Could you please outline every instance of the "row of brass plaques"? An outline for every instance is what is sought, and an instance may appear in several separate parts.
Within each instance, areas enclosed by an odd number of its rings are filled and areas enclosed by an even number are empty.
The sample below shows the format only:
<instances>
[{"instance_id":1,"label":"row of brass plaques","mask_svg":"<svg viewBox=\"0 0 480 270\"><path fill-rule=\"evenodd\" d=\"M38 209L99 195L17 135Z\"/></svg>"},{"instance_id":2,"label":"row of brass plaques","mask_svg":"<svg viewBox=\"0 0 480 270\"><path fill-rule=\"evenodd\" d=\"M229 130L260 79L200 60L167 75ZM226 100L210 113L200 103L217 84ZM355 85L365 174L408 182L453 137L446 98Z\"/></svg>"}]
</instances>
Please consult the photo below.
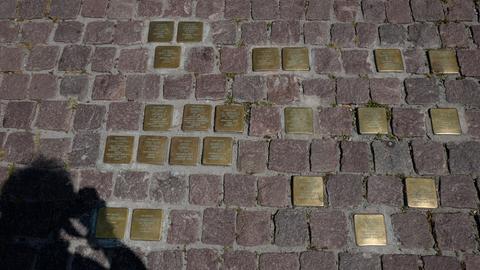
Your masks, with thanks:
<instances>
[{"instance_id":1,"label":"row of brass plaques","mask_svg":"<svg viewBox=\"0 0 480 270\"><path fill-rule=\"evenodd\" d=\"M207 165L229 166L232 162L233 146L233 139L229 137L205 137L203 143L202 164ZM198 164L199 158L200 138L196 137L172 137L170 143L169 164L174 165L194 166ZM168 138L163 136L149 136L143 135L139 137L137 156L137 162L146 164L161 165L165 164L167 158ZM104 163L115 164L128 164L132 161L134 140L134 136L108 136L106 142L104 154Z\"/></svg>"},{"instance_id":2,"label":"row of brass plaques","mask_svg":"<svg viewBox=\"0 0 480 270\"><path fill-rule=\"evenodd\" d=\"M270 48L254 48L252 51L252 55L253 71L270 71L279 70L282 65L283 70L290 71L306 71L310 70L309 52L308 48L299 47L283 48L282 53L281 60L280 57L280 48L268 47Z\"/></svg>"},{"instance_id":3,"label":"row of brass plaques","mask_svg":"<svg viewBox=\"0 0 480 270\"><path fill-rule=\"evenodd\" d=\"M130 239L134 240L149 241L159 241L161 237L163 213L162 209L134 209L132 215L131 222ZM105 207L99 209L96 224L96 238L105 239L124 239L129 212L128 208L119 208Z\"/></svg>"},{"instance_id":4,"label":"row of brass plaques","mask_svg":"<svg viewBox=\"0 0 480 270\"><path fill-rule=\"evenodd\" d=\"M174 21L151 21L149 27L148 42L170 42L173 40L174 26ZM203 38L203 22L179 22L177 30L177 42L202 42Z\"/></svg>"},{"instance_id":5,"label":"row of brass plaques","mask_svg":"<svg viewBox=\"0 0 480 270\"><path fill-rule=\"evenodd\" d=\"M295 206L325 206L325 186L323 178L318 176L295 176L293 179L293 202ZM438 206L436 188L434 179L426 178L406 178L405 183L407 194L407 203L409 207L416 208L437 208Z\"/></svg>"}]
</instances>

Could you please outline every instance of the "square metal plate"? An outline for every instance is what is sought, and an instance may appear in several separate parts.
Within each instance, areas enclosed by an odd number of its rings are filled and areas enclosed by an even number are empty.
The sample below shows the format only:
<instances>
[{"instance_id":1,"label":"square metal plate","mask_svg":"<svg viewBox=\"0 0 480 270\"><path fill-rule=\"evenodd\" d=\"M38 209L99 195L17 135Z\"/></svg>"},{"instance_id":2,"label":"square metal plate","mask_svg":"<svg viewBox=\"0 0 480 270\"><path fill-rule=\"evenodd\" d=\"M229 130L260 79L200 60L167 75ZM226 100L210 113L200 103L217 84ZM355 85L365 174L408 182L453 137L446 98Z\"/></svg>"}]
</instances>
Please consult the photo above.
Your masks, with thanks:
<instances>
[{"instance_id":1,"label":"square metal plate","mask_svg":"<svg viewBox=\"0 0 480 270\"><path fill-rule=\"evenodd\" d=\"M203 38L203 22L179 22L178 25L177 38L177 42L202 42Z\"/></svg>"},{"instance_id":2,"label":"square metal plate","mask_svg":"<svg viewBox=\"0 0 480 270\"><path fill-rule=\"evenodd\" d=\"M133 211L131 225L130 239L134 240L153 241L157 241L161 240L162 225L163 211L160 209L135 209Z\"/></svg>"},{"instance_id":3,"label":"square metal plate","mask_svg":"<svg viewBox=\"0 0 480 270\"><path fill-rule=\"evenodd\" d=\"M355 235L357 246L385 246L387 243L386 231L384 217L382 214L354 214Z\"/></svg>"},{"instance_id":4,"label":"square metal plate","mask_svg":"<svg viewBox=\"0 0 480 270\"><path fill-rule=\"evenodd\" d=\"M290 48L284 48L282 51L282 55L283 69L287 71L306 71L310 70L309 53L308 48L298 47L292 47Z\"/></svg>"},{"instance_id":5,"label":"square metal plate","mask_svg":"<svg viewBox=\"0 0 480 270\"><path fill-rule=\"evenodd\" d=\"M137 162L142 163L159 165L163 165L165 163L167 151L168 143L168 138L160 136L140 136L139 141L137 156Z\"/></svg>"},{"instance_id":6,"label":"square metal plate","mask_svg":"<svg viewBox=\"0 0 480 270\"><path fill-rule=\"evenodd\" d=\"M401 51L398 49L375 49L375 59L377 67L378 72L404 72L404 66Z\"/></svg>"},{"instance_id":7,"label":"square metal plate","mask_svg":"<svg viewBox=\"0 0 480 270\"><path fill-rule=\"evenodd\" d=\"M295 206L324 206L324 183L322 177L306 176L295 176L293 179L293 197Z\"/></svg>"},{"instance_id":8,"label":"square metal plate","mask_svg":"<svg viewBox=\"0 0 480 270\"><path fill-rule=\"evenodd\" d=\"M173 112L173 105L145 105L143 129L146 131L167 131L171 128L172 124Z\"/></svg>"},{"instance_id":9,"label":"square metal plate","mask_svg":"<svg viewBox=\"0 0 480 270\"><path fill-rule=\"evenodd\" d=\"M459 135L462 133L460 124L459 120L458 111L454 108L439 108L435 109L431 109L430 112L431 116L433 133L437 135Z\"/></svg>"},{"instance_id":10,"label":"square metal plate","mask_svg":"<svg viewBox=\"0 0 480 270\"><path fill-rule=\"evenodd\" d=\"M154 21L150 22L149 27L148 42L168 42L172 41L173 37L174 27L174 22L172 21Z\"/></svg>"},{"instance_id":11,"label":"square metal plate","mask_svg":"<svg viewBox=\"0 0 480 270\"><path fill-rule=\"evenodd\" d=\"M437 194L436 187L434 179L422 178L407 178L405 181L406 186L407 198L408 206L415 208L438 208Z\"/></svg>"},{"instance_id":12,"label":"square metal plate","mask_svg":"<svg viewBox=\"0 0 480 270\"><path fill-rule=\"evenodd\" d=\"M198 163L199 145L199 138L195 137L173 137L171 140L169 163L172 165L177 165L194 166Z\"/></svg>"},{"instance_id":13,"label":"square metal plate","mask_svg":"<svg viewBox=\"0 0 480 270\"><path fill-rule=\"evenodd\" d=\"M303 107L288 107L284 109L285 121L285 128L287 133L306 134L313 134L313 111L311 108Z\"/></svg>"},{"instance_id":14,"label":"square metal plate","mask_svg":"<svg viewBox=\"0 0 480 270\"><path fill-rule=\"evenodd\" d=\"M361 134L388 134L388 127L387 112L385 108L377 107L367 108L359 108L358 111L359 128Z\"/></svg>"},{"instance_id":15,"label":"square metal plate","mask_svg":"<svg viewBox=\"0 0 480 270\"><path fill-rule=\"evenodd\" d=\"M253 71L274 71L280 69L280 52L279 48L253 48L252 53Z\"/></svg>"},{"instance_id":16,"label":"square metal plate","mask_svg":"<svg viewBox=\"0 0 480 270\"><path fill-rule=\"evenodd\" d=\"M129 210L126 208L118 208L104 207L99 209L97 214L96 229L96 238L111 239L123 239L125 234Z\"/></svg>"},{"instance_id":17,"label":"square metal plate","mask_svg":"<svg viewBox=\"0 0 480 270\"><path fill-rule=\"evenodd\" d=\"M234 132L241 133L244 131L245 115L245 111L244 106L240 105L216 105L215 122L215 132Z\"/></svg>"},{"instance_id":18,"label":"square metal plate","mask_svg":"<svg viewBox=\"0 0 480 270\"><path fill-rule=\"evenodd\" d=\"M179 46L158 46L155 50L154 67L157 68L163 68L174 69L179 67L180 65L181 53L181 47Z\"/></svg>"},{"instance_id":19,"label":"square metal plate","mask_svg":"<svg viewBox=\"0 0 480 270\"><path fill-rule=\"evenodd\" d=\"M438 74L459 74L459 67L457 58L455 50L451 49L438 49L436 50L430 50L428 53L432 72Z\"/></svg>"},{"instance_id":20,"label":"square metal plate","mask_svg":"<svg viewBox=\"0 0 480 270\"><path fill-rule=\"evenodd\" d=\"M211 105L195 104L188 104L184 106L182 125L182 131L207 131L211 128L212 107Z\"/></svg>"},{"instance_id":21,"label":"square metal plate","mask_svg":"<svg viewBox=\"0 0 480 270\"><path fill-rule=\"evenodd\" d=\"M233 144L233 139L229 137L205 137L204 141L203 150L203 155L202 164L206 165L230 166L232 162Z\"/></svg>"},{"instance_id":22,"label":"square metal plate","mask_svg":"<svg viewBox=\"0 0 480 270\"><path fill-rule=\"evenodd\" d=\"M134 137L132 136L108 136L106 142L104 154L104 163L119 164L127 164L131 162L133 149Z\"/></svg>"}]
</instances>

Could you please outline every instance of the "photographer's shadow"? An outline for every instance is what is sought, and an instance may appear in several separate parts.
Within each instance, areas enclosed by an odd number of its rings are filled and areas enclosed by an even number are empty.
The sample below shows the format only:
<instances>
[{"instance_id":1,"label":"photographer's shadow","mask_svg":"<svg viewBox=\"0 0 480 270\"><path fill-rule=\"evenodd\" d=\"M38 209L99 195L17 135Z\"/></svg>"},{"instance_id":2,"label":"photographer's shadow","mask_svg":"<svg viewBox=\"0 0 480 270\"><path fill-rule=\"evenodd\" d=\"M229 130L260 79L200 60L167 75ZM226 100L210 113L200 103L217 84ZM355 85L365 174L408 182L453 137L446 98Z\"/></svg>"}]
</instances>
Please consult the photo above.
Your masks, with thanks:
<instances>
[{"instance_id":1,"label":"photographer's shadow","mask_svg":"<svg viewBox=\"0 0 480 270\"><path fill-rule=\"evenodd\" d=\"M84 188L76 192L69 173L65 169L63 163L39 157L27 167L15 170L3 184L0 197L0 255L1 269L19 270L24 269L113 269L146 269L141 259L130 249L118 241L112 241L110 248L105 248L99 245L90 229L92 225L92 219L96 209L105 206L105 202L100 199L95 189Z\"/></svg>"}]
</instances>

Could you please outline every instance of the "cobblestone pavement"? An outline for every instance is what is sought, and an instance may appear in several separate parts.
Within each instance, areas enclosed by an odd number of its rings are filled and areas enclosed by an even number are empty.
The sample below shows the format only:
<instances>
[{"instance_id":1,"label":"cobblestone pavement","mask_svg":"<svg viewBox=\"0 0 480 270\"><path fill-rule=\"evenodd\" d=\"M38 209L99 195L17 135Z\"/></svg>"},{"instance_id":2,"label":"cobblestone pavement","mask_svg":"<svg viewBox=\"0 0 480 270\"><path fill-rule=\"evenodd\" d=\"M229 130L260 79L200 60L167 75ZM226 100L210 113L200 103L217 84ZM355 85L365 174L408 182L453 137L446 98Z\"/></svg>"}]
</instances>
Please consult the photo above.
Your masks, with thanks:
<instances>
[{"instance_id":1,"label":"cobblestone pavement","mask_svg":"<svg viewBox=\"0 0 480 270\"><path fill-rule=\"evenodd\" d=\"M163 209L161 240L156 241L132 241L129 217L122 242L150 269L308 270L312 269L407 270L480 270L479 230L480 120L480 30L478 1L466 0L103 0L0 0L0 87L3 159L0 172L4 180L26 166L38 155L64 160L76 189L93 187L109 207L128 208L130 217L135 208ZM203 139L209 136L233 138L232 161L229 166L211 166L200 157L193 166L171 165L166 154L174 136L199 137L199 157L206 148ZM303 47L308 49L310 62L309 71L253 71L252 49L258 47ZM9 247L14 252L1 261L8 269L43 269L52 237L34 232L48 230L48 222L34 223L21 248ZM87 215L90 243L76 236L68 239L69 254L78 254L106 264L119 260L125 269L134 269L118 248L119 240L97 240L102 249L91 250L95 237L95 216ZM203 22L203 37L197 42L176 42L176 30L171 42L148 42L149 24L153 21L170 21L177 30L179 22L194 21ZM387 244L383 246L359 246L355 238L354 214L379 213L384 217ZM325 206L304 207L293 204L293 176L323 176ZM405 178L433 178L438 208L429 209L410 207ZM214 107L223 104L243 104L246 110L245 125L241 132L222 132L214 122ZM357 108L386 108L388 135L360 134ZM143 125L146 104L167 104L173 106L173 125L167 131L145 131ZM127 164L104 163L107 135L134 136L133 157L126 156ZM461 135L438 135L432 131L432 108L455 108L458 112ZM145 164L136 159L140 135L167 136L165 151L157 153L164 164ZM433 74L429 64L428 49L452 48L458 59L459 74ZM182 128L183 107L187 104L212 104L205 131L187 131ZM401 49L405 68L400 73L378 72L374 52L378 48ZM171 44L181 46L180 67L171 69L154 68L155 47ZM302 118L298 110L289 121L284 109L290 107L311 108L314 131L308 135L308 118ZM82 266L85 260L69 259L55 262L69 264L68 269L94 269ZM307 134L288 132L284 126L303 127L296 122L307 123ZM229 154L227 147L210 156Z\"/></svg>"}]
</instances>

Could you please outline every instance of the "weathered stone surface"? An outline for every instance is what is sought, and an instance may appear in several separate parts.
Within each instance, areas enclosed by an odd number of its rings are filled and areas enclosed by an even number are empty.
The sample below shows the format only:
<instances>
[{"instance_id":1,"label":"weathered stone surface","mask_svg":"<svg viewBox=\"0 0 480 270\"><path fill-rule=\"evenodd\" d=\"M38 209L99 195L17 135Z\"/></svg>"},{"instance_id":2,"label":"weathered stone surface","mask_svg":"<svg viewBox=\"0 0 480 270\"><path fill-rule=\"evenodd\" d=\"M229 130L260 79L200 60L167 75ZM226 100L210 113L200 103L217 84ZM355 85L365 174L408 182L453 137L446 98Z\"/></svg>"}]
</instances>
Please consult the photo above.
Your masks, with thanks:
<instances>
[{"instance_id":1,"label":"weathered stone surface","mask_svg":"<svg viewBox=\"0 0 480 270\"><path fill-rule=\"evenodd\" d=\"M417 248L428 249L432 247L434 243L434 240L432 236L431 231L430 225L425 214L414 212L409 212L405 213L401 213L392 215L392 223L394 230L395 235L403 247L408 248Z\"/></svg>"},{"instance_id":2,"label":"weathered stone surface","mask_svg":"<svg viewBox=\"0 0 480 270\"><path fill-rule=\"evenodd\" d=\"M276 104L287 104L295 101L299 99L300 91L300 84L298 78L292 75L273 75L266 78L267 96L267 100L272 102Z\"/></svg>"},{"instance_id":3,"label":"weathered stone surface","mask_svg":"<svg viewBox=\"0 0 480 270\"><path fill-rule=\"evenodd\" d=\"M418 269L418 268L421 263L421 261L419 257L415 255L414 255L393 254L395 255L383 255L382 258L382 265L384 270L403 270Z\"/></svg>"},{"instance_id":4,"label":"weathered stone surface","mask_svg":"<svg viewBox=\"0 0 480 270\"><path fill-rule=\"evenodd\" d=\"M379 27L379 32L381 44L387 46L399 46L404 45L404 44L407 39L407 32L406 28L402 25L398 24L386 24Z\"/></svg>"},{"instance_id":5,"label":"weathered stone surface","mask_svg":"<svg viewBox=\"0 0 480 270\"><path fill-rule=\"evenodd\" d=\"M309 96L315 96L321 99L319 101L327 104L331 104L335 102L335 97L336 81L331 79L308 79L303 81L303 94Z\"/></svg>"},{"instance_id":6,"label":"weathered stone surface","mask_svg":"<svg viewBox=\"0 0 480 270\"><path fill-rule=\"evenodd\" d=\"M344 175L333 175L328 178L326 187L329 198L329 204L334 207L354 207L358 206L362 203L364 194L363 177L360 175L342 174Z\"/></svg>"},{"instance_id":7,"label":"weathered stone surface","mask_svg":"<svg viewBox=\"0 0 480 270\"><path fill-rule=\"evenodd\" d=\"M416 137L424 136L426 131L425 126L425 115L421 111L417 109L401 108L394 108L392 111L392 129L394 134L400 137Z\"/></svg>"},{"instance_id":8,"label":"weathered stone surface","mask_svg":"<svg viewBox=\"0 0 480 270\"><path fill-rule=\"evenodd\" d=\"M262 173L266 170L268 157L268 143L265 141L251 141L243 140L239 142L238 151L238 157L237 164L239 171L245 173L249 174L258 173Z\"/></svg>"},{"instance_id":9,"label":"weathered stone surface","mask_svg":"<svg viewBox=\"0 0 480 270\"><path fill-rule=\"evenodd\" d=\"M201 225L201 218L200 213L196 211L186 210L174 210L170 212L170 224L167 238L167 242L171 244L191 244L196 242L200 240L199 229Z\"/></svg>"},{"instance_id":10,"label":"weathered stone surface","mask_svg":"<svg viewBox=\"0 0 480 270\"><path fill-rule=\"evenodd\" d=\"M437 27L432 24L428 24L419 23L408 26L408 30L409 40L414 46L420 47L431 48L436 48L440 47L441 42Z\"/></svg>"},{"instance_id":11,"label":"weathered stone surface","mask_svg":"<svg viewBox=\"0 0 480 270\"><path fill-rule=\"evenodd\" d=\"M477 235L478 235L473 217L466 213L441 213L433 215L433 221L435 225L435 230L437 242L440 248L444 250L469 250L476 249L478 245L476 239Z\"/></svg>"},{"instance_id":12,"label":"weathered stone surface","mask_svg":"<svg viewBox=\"0 0 480 270\"><path fill-rule=\"evenodd\" d=\"M253 102L267 99L266 98L266 82L264 77L260 76L236 75L232 87L232 93L234 98L237 99L249 102Z\"/></svg>"},{"instance_id":13,"label":"weathered stone surface","mask_svg":"<svg viewBox=\"0 0 480 270\"><path fill-rule=\"evenodd\" d=\"M467 176L456 175L452 175L448 176L442 176L440 184L440 191L441 205L445 207L464 208L469 208L473 209L477 208L479 202L473 179Z\"/></svg>"},{"instance_id":14,"label":"weathered stone surface","mask_svg":"<svg viewBox=\"0 0 480 270\"><path fill-rule=\"evenodd\" d=\"M154 269L157 268L165 268L165 270L177 270L182 268L183 264L183 255L181 251L171 251L165 250L167 251L154 251L150 252L147 256L147 267Z\"/></svg>"},{"instance_id":15,"label":"weathered stone surface","mask_svg":"<svg viewBox=\"0 0 480 270\"><path fill-rule=\"evenodd\" d=\"M367 183L368 197L368 202L372 204L376 204L380 205L384 204L398 207L402 206L404 201L403 190L403 185L402 181L399 177L391 176L370 176Z\"/></svg>"},{"instance_id":16,"label":"weathered stone surface","mask_svg":"<svg viewBox=\"0 0 480 270\"><path fill-rule=\"evenodd\" d=\"M193 93L193 76L189 74L183 75L169 75L164 78L163 91L163 97L166 99L188 99Z\"/></svg>"},{"instance_id":17,"label":"weathered stone surface","mask_svg":"<svg viewBox=\"0 0 480 270\"><path fill-rule=\"evenodd\" d=\"M219 256L215 250L211 249L191 249L186 252L187 267L186 270L206 269L219 270Z\"/></svg>"},{"instance_id":18,"label":"weathered stone surface","mask_svg":"<svg viewBox=\"0 0 480 270\"><path fill-rule=\"evenodd\" d=\"M441 1L433 0L411 0L411 8L413 13L413 17L414 17L416 21L439 21L444 19L444 14L442 5Z\"/></svg>"},{"instance_id":19,"label":"weathered stone surface","mask_svg":"<svg viewBox=\"0 0 480 270\"><path fill-rule=\"evenodd\" d=\"M218 175L207 175L196 174L190 175L189 182L189 202L192 204L211 206L219 205L221 201L222 189L222 178Z\"/></svg>"},{"instance_id":20,"label":"weathered stone surface","mask_svg":"<svg viewBox=\"0 0 480 270\"><path fill-rule=\"evenodd\" d=\"M464 105L480 106L480 84L475 80L463 79L465 80L449 80L445 82L446 94L447 101L451 103L456 103Z\"/></svg>"},{"instance_id":21,"label":"weathered stone surface","mask_svg":"<svg viewBox=\"0 0 480 270\"><path fill-rule=\"evenodd\" d=\"M34 118L37 104L35 102L23 101L17 102L9 102L5 110L5 114L3 120L3 127L6 128L29 129Z\"/></svg>"},{"instance_id":22,"label":"weathered stone surface","mask_svg":"<svg viewBox=\"0 0 480 270\"><path fill-rule=\"evenodd\" d=\"M343 66L346 73L349 74L365 75L372 72L372 68L370 62L368 61L369 57L369 52L366 50L350 50L346 51L342 51L342 56Z\"/></svg>"},{"instance_id":23,"label":"weathered stone surface","mask_svg":"<svg viewBox=\"0 0 480 270\"><path fill-rule=\"evenodd\" d=\"M107 121L107 129L116 131L121 130L138 130L140 125L139 122L140 116L142 112L142 107L140 103L132 102L121 102L117 103L111 103L109 107L109 111Z\"/></svg>"},{"instance_id":24,"label":"weathered stone surface","mask_svg":"<svg viewBox=\"0 0 480 270\"><path fill-rule=\"evenodd\" d=\"M329 43L330 39L330 25L324 22L306 22L303 27L304 35L306 44L317 45L326 45Z\"/></svg>"},{"instance_id":25,"label":"weathered stone surface","mask_svg":"<svg viewBox=\"0 0 480 270\"><path fill-rule=\"evenodd\" d=\"M268 169L281 172L297 172L307 171L310 169L309 158L309 142L301 140L294 140L278 139L276 140L272 140L270 144L269 155L269 160Z\"/></svg>"},{"instance_id":26,"label":"weathered stone surface","mask_svg":"<svg viewBox=\"0 0 480 270\"><path fill-rule=\"evenodd\" d=\"M312 53L314 57L314 69L316 73L325 74L339 72L341 71L340 55L335 49L329 48L321 48L317 49L312 49Z\"/></svg>"},{"instance_id":27,"label":"weathered stone surface","mask_svg":"<svg viewBox=\"0 0 480 270\"><path fill-rule=\"evenodd\" d=\"M459 270L461 269L461 265L459 261L457 261L454 257L440 256L425 256L424 258L423 256L424 265L424 269L427 270L445 270L449 269L454 270Z\"/></svg>"},{"instance_id":28,"label":"weathered stone surface","mask_svg":"<svg viewBox=\"0 0 480 270\"><path fill-rule=\"evenodd\" d=\"M255 206L256 202L256 182L257 180L255 176L245 175L240 175L226 174L224 177L224 204L231 206L245 206L243 207L251 206L249 207Z\"/></svg>"},{"instance_id":29,"label":"weathered stone surface","mask_svg":"<svg viewBox=\"0 0 480 270\"><path fill-rule=\"evenodd\" d=\"M480 149L480 143L472 141L471 142L453 143L447 144L447 148L449 151L449 160L450 170L452 174L463 174L478 173L480 169L480 157L476 154Z\"/></svg>"},{"instance_id":30,"label":"weathered stone surface","mask_svg":"<svg viewBox=\"0 0 480 270\"><path fill-rule=\"evenodd\" d=\"M319 110L317 119L318 123L317 124L316 133L320 134L331 135L336 135L340 136L345 135L351 135L353 130L353 115L350 109L345 107L336 107L334 108L324 108Z\"/></svg>"},{"instance_id":31,"label":"weathered stone surface","mask_svg":"<svg viewBox=\"0 0 480 270\"><path fill-rule=\"evenodd\" d=\"M364 173L368 173L370 170L372 158L371 155L370 145L364 142L342 141L340 146L342 151L341 166L341 171L343 172Z\"/></svg>"},{"instance_id":32,"label":"weathered stone surface","mask_svg":"<svg viewBox=\"0 0 480 270\"><path fill-rule=\"evenodd\" d=\"M233 209L225 209L207 208L204 212L203 217L203 221L202 242L206 244L219 245L225 246L233 244L235 240L235 232L236 214Z\"/></svg>"},{"instance_id":33,"label":"weathered stone surface","mask_svg":"<svg viewBox=\"0 0 480 270\"><path fill-rule=\"evenodd\" d=\"M320 249L340 249L344 248L347 244L348 238L348 228L346 215L339 211L314 211L311 215L309 220L311 235L311 243L315 248Z\"/></svg>"},{"instance_id":34,"label":"weathered stone surface","mask_svg":"<svg viewBox=\"0 0 480 270\"><path fill-rule=\"evenodd\" d=\"M412 142L413 158L417 172L421 175L441 175L448 174L447 157L445 149L443 144L438 142L424 141L417 140Z\"/></svg>"},{"instance_id":35,"label":"weathered stone surface","mask_svg":"<svg viewBox=\"0 0 480 270\"><path fill-rule=\"evenodd\" d=\"M173 172L162 172L160 173L154 173L151 177L150 181L149 196L152 200L165 203L174 204L184 202L187 196L187 181L186 176Z\"/></svg>"},{"instance_id":36,"label":"weathered stone surface","mask_svg":"<svg viewBox=\"0 0 480 270\"><path fill-rule=\"evenodd\" d=\"M264 106L253 106L251 110L251 114L249 135L258 136L273 136L280 132L281 130L280 108L276 107Z\"/></svg>"},{"instance_id":37,"label":"weathered stone surface","mask_svg":"<svg viewBox=\"0 0 480 270\"><path fill-rule=\"evenodd\" d=\"M340 157L340 150L338 145L336 141L331 139L325 139L321 140L317 139L312 141L311 148L310 160L311 166L311 171L316 172L335 172L338 166Z\"/></svg>"},{"instance_id":38,"label":"weathered stone surface","mask_svg":"<svg viewBox=\"0 0 480 270\"><path fill-rule=\"evenodd\" d=\"M407 142L381 141L374 141L372 144L374 153L375 161L375 172L383 174L401 174L410 175L413 171L413 167L409 149Z\"/></svg>"},{"instance_id":39,"label":"weathered stone surface","mask_svg":"<svg viewBox=\"0 0 480 270\"><path fill-rule=\"evenodd\" d=\"M383 104L401 104L403 101L403 85L400 79L394 78L374 78L370 80L370 95L373 101Z\"/></svg>"},{"instance_id":40,"label":"weathered stone surface","mask_svg":"<svg viewBox=\"0 0 480 270\"><path fill-rule=\"evenodd\" d=\"M223 258L223 265L224 269L232 269L245 270L256 269L257 263L257 257L255 253L254 252L246 251L228 251L224 253Z\"/></svg>"},{"instance_id":41,"label":"weathered stone surface","mask_svg":"<svg viewBox=\"0 0 480 270\"><path fill-rule=\"evenodd\" d=\"M263 177L259 177L257 185L258 191L258 197L257 195L258 204L263 206L284 208L291 205L291 190L290 179L285 176L265 176Z\"/></svg>"},{"instance_id":42,"label":"weathered stone surface","mask_svg":"<svg viewBox=\"0 0 480 270\"><path fill-rule=\"evenodd\" d=\"M275 222L275 245L283 247L300 246L306 246L308 239L308 226L307 222L306 213L302 210L284 209L277 212L274 218Z\"/></svg>"},{"instance_id":43,"label":"weathered stone surface","mask_svg":"<svg viewBox=\"0 0 480 270\"><path fill-rule=\"evenodd\" d=\"M480 50L459 50L457 53L458 60L460 65L462 75L467 76L480 76L480 67L476 64L480 59Z\"/></svg>"},{"instance_id":44,"label":"weathered stone surface","mask_svg":"<svg viewBox=\"0 0 480 270\"><path fill-rule=\"evenodd\" d=\"M337 102L343 104L358 104L367 103L370 99L369 83L368 79L360 78L342 78L337 80Z\"/></svg>"},{"instance_id":45,"label":"weathered stone surface","mask_svg":"<svg viewBox=\"0 0 480 270\"><path fill-rule=\"evenodd\" d=\"M298 269L300 266L298 259L298 254L294 253L264 253L259 256L259 270L283 270Z\"/></svg>"},{"instance_id":46,"label":"weathered stone surface","mask_svg":"<svg viewBox=\"0 0 480 270\"><path fill-rule=\"evenodd\" d=\"M377 255L365 253L358 253L354 254L346 253L339 253L339 270L355 269L360 270L380 270L381 266L380 257Z\"/></svg>"},{"instance_id":47,"label":"weathered stone surface","mask_svg":"<svg viewBox=\"0 0 480 270\"><path fill-rule=\"evenodd\" d=\"M272 224L271 213L267 211L239 211L237 218L237 244L244 246L254 246L265 245L270 243L272 238Z\"/></svg>"},{"instance_id":48,"label":"weathered stone surface","mask_svg":"<svg viewBox=\"0 0 480 270\"><path fill-rule=\"evenodd\" d=\"M187 59L185 70L190 72L197 73L211 73L213 69L214 63L214 49L211 47L194 47L189 50L187 57L188 61Z\"/></svg>"},{"instance_id":49,"label":"weathered stone surface","mask_svg":"<svg viewBox=\"0 0 480 270\"><path fill-rule=\"evenodd\" d=\"M116 177L115 186L113 191L113 195L117 198L122 199L137 201L145 200L148 195L148 191L149 181L148 176L145 172L125 171L120 174Z\"/></svg>"},{"instance_id":50,"label":"weathered stone surface","mask_svg":"<svg viewBox=\"0 0 480 270\"><path fill-rule=\"evenodd\" d=\"M440 93L439 88L435 79L421 78L409 78L405 80L405 88L407 95L406 101L410 104L429 104L438 102Z\"/></svg>"}]
</instances>

